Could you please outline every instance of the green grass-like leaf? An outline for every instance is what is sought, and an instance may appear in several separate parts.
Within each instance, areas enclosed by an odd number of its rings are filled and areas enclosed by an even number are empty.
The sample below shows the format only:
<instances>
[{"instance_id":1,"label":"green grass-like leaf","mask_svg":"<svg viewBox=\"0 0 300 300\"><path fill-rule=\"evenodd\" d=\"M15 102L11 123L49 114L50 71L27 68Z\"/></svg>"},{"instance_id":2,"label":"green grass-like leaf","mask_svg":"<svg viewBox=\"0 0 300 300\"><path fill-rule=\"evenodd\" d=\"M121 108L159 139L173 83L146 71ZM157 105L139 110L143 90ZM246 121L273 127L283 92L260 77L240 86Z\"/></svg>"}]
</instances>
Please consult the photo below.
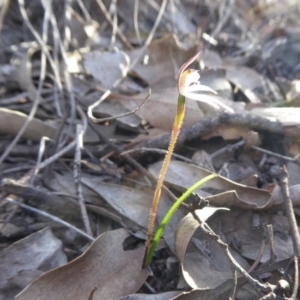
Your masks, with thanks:
<instances>
[{"instance_id":1,"label":"green grass-like leaf","mask_svg":"<svg viewBox=\"0 0 300 300\"><path fill-rule=\"evenodd\" d=\"M150 263L155 250L160 239L163 233L166 226L170 221L174 214L181 204L183 202L196 190L204 184L206 183L217 176L216 174L212 174L202 179L196 183L191 187L179 198L177 200L172 206L167 213L163 219L156 232L154 237L147 255L145 266L149 266Z\"/></svg>"}]
</instances>

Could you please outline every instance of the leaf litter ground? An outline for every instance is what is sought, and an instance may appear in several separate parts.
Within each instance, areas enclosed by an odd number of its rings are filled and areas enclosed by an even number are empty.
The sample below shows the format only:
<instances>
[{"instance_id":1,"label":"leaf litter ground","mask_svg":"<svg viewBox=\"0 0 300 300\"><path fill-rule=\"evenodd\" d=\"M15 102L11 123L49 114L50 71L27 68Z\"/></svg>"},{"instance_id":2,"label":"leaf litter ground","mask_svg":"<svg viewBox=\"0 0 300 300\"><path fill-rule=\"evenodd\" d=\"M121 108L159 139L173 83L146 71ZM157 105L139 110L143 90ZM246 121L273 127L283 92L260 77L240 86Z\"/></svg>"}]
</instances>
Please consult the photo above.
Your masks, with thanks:
<instances>
[{"instance_id":1,"label":"leaf litter ground","mask_svg":"<svg viewBox=\"0 0 300 300\"><path fill-rule=\"evenodd\" d=\"M299 21L296 4L291 1L275 2L265 5L258 1L226 1L215 3L184 1L71 1L64 5L57 0L51 2L36 0L24 3L16 0L1 3L0 116L0 162L1 184L0 221L0 299L226 299L262 299L266 296L279 299L296 298L298 293L297 276L300 251L297 224L300 186L299 147L299 88L300 72ZM234 115L220 114L204 104L187 101L186 116L176 151L167 174L158 212L159 223L178 196L198 180L213 172L220 176L202 188L178 209L165 231L149 269L141 269L149 212L158 174L169 140L176 109L176 75L179 67L200 49L202 54L194 69L201 69L201 83L217 91L219 100L233 109ZM145 103L150 87L152 95Z\"/></svg>"}]
</instances>

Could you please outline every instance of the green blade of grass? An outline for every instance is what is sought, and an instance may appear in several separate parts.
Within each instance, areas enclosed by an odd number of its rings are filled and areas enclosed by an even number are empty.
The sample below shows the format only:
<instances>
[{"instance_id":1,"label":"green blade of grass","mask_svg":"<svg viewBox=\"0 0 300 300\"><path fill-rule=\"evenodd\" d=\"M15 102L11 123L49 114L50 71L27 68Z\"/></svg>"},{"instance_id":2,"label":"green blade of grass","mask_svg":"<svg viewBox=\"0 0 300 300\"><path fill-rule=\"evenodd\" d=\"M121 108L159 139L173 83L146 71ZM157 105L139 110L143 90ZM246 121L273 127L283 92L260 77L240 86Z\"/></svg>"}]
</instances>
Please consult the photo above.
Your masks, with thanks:
<instances>
[{"instance_id":1,"label":"green blade of grass","mask_svg":"<svg viewBox=\"0 0 300 300\"><path fill-rule=\"evenodd\" d=\"M196 183L191 187L179 198L177 200L172 206L167 213L163 219L156 232L154 237L147 255L145 266L149 266L150 263L155 250L160 239L163 233L166 226L170 221L174 214L181 204L183 202L196 190L204 184L206 183L217 176L216 174L212 174L202 179Z\"/></svg>"}]
</instances>

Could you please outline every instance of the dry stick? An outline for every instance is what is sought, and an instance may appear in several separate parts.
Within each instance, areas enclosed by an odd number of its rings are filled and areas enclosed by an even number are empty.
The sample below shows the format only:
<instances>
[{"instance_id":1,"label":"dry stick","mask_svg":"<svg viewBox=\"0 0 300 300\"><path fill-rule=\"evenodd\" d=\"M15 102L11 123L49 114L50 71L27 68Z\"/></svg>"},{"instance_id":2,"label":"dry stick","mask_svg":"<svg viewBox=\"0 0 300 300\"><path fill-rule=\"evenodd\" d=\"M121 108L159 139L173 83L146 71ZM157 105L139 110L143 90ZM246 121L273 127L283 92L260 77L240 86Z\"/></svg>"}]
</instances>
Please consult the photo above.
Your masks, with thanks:
<instances>
[{"instance_id":1,"label":"dry stick","mask_svg":"<svg viewBox=\"0 0 300 300\"><path fill-rule=\"evenodd\" d=\"M299 279L298 281L299 275L299 266L298 262L299 264L298 257L296 256L294 256L294 263L295 267L294 278L294 282L293 291L291 297L288 299L293 300L295 300L297 296L299 284Z\"/></svg>"},{"instance_id":2,"label":"dry stick","mask_svg":"<svg viewBox=\"0 0 300 300\"><path fill-rule=\"evenodd\" d=\"M149 89L146 97L140 105L131 111L113 117L101 118L95 118L92 116L89 117L96 123L104 122L109 121L115 120L132 114L136 112L141 109L150 97L151 95L151 89Z\"/></svg>"},{"instance_id":3,"label":"dry stick","mask_svg":"<svg viewBox=\"0 0 300 300\"><path fill-rule=\"evenodd\" d=\"M62 41L59 30L58 29L57 22L53 13L52 8L50 8L51 10L51 15L50 20L53 28L55 40L57 41L59 48L60 49L64 64L64 76L66 84L66 87L69 97L71 109L71 118L72 122L70 122L70 126L69 131L72 131L71 125L75 123L75 113L76 109L74 92L73 87L72 79L69 73L67 66L67 54Z\"/></svg>"},{"instance_id":4,"label":"dry stick","mask_svg":"<svg viewBox=\"0 0 300 300\"><path fill-rule=\"evenodd\" d=\"M134 148L134 149L123 151L121 154L121 156L128 154L134 153L137 152L153 152L161 154L166 154L167 152L167 150L160 149L154 148ZM196 163L191 159L187 158L184 156L174 153L172 153L172 157L179 159L183 161L197 165L200 165Z\"/></svg>"},{"instance_id":5,"label":"dry stick","mask_svg":"<svg viewBox=\"0 0 300 300\"><path fill-rule=\"evenodd\" d=\"M72 125L74 125L76 117L76 104L75 99L72 79L68 70L67 57L67 52L70 41L67 40L67 35L65 35L65 38L63 42L62 42L60 34L55 16L52 12L51 17L51 23L53 24L53 28L56 33L57 38L64 64L63 68L64 72L63 72L65 80L66 90L67 90L70 102L70 116L71 120L70 124L69 129L72 133ZM66 3L66 18L69 19L69 23L71 23L71 17L70 10L71 2L73 1L67 0ZM67 27L65 27L66 31ZM71 40L71 35L70 38ZM51 10L52 11L52 7Z\"/></svg>"},{"instance_id":6,"label":"dry stick","mask_svg":"<svg viewBox=\"0 0 300 300\"><path fill-rule=\"evenodd\" d=\"M28 172L20 179L18 181L19 184L26 184L30 178L31 175L35 172L40 170L46 167L51 164L71 149L76 146L76 137L74 141L73 141L68 145L52 156L48 158L39 165L34 168L33 168ZM80 114L82 120L83 126L84 133L87 127L87 122L84 113L81 108L77 106L78 113ZM1 199L5 199L8 197L15 198L14 194L10 195L6 192L1 194ZM10 221L8 220L12 217L14 213L14 209L6 221L6 223ZM50 215L46 213L44 213L48 215L46 216L52 216ZM61 220L58 218L53 216L55 218L59 220ZM63 221L61 222L63 222L67 224L69 224ZM3 202L4 204L8 202ZM71 226L73 225L69 225L69 227ZM12 199L9 200L13 201Z\"/></svg>"},{"instance_id":7,"label":"dry stick","mask_svg":"<svg viewBox=\"0 0 300 300\"><path fill-rule=\"evenodd\" d=\"M200 222L200 229L201 227L203 233L214 239L220 246L224 251L225 254L236 269L246 277L249 282L254 288L258 288L263 291L274 291L277 287L268 283L263 284L259 282L259 281L255 279L246 271L239 264L234 258L231 254L229 250L228 245L221 240L219 236L214 233L205 222ZM199 223L199 219L197 218L195 213L192 213L195 218Z\"/></svg>"},{"instance_id":8,"label":"dry stick","mask_svg":"<svg viewBox=\"0 0 300 300\"><path fill-rule=\"evenodd\" d=\"M287 170L285 166L282 168L277 166L273 166L270 172L276 179L281 190L284 202L286 214L289 221L290 228L293 241L295 257L296 255L299 260L300 254L300 237L298 228L294 212L293 207L292 201L290 197L290 193L288 183L288 174Z\"/></svg>"},{"instance_id":9,"label":"dry stick","mask_svg":"<svg viewBox=\"0 0 300 300\"><path fill-rule=\"evenodd\" d=\"M238 282L237 277L237 271L234 267L234 271L233 278L234 284L232 292L232 296L228 299L231 300L235 300L238 292L237 286Z\"/></svg>"},{"instance_id":10,"label":"dry stick","mask_svg":"<svg viewBox=\"0 0 300 300\"><path fill-rule=\"evenodd\" d=\"M116 0L111 0L111 2L110 9L113 15L113 23L111 39L110 45L110 49L113 49L113 47L116 41L116 36L118 25L117 7Z\"/></svg>"},{"instance_id":11,"label":"dry stick","mask_svg":"<svg viewBox=\"0 0 300 300\"><path fill-rule=\"evenodd\" d=\"M54 29L53 28L53 24L51 24L52 28L53 43L52 50L53 60L55 65L58 66L60 65L59 60L59 45L56 33ZM55 107L60 109L59 100L60 102L60 98L61 94L63 97L63 90L60 90L59 85L56 80L53 80L53 89L54 103ZM55 148L59 147L59 142L62 131L59 130L55 137ZM66 117L67 119L67 115L64 111L62 119L64 123L65 119ZM62 140L61 142L63 146L64 144L64 140ZM51 15L53 15L53 13L51 10ZM62 127L62 123L61 125L58 127ZM52 10L51 7L50 5L50 9ZM61 81L61 78L58 79Z\"/></svg>"},{"instance_id":12,"label":"dry stick","mask_svg":"<svg viewBox=\"0 0 300 300\"><path fill-rule=\"evenodd\" d=\"M55 161L62 156L67 152L76 146L76 136L75 139L62 149L50 157L45 160L38 166L37 167L39 170L44 168ZM82 120L83 131L85 132L87 127L87 121L85 115L80 106L76 106L78 112Z\"/></svg>"},{"instance_id":13,"label":"dry stick","mask_svg":"<svg viewBox=\"0 0 300 300\"><path fill-rule=\"evenodd\" d=\"M268 239L270 250L270 260L271 264L275 263L276 258L275 255L275 246L274 241L273 226L272 224L268 224L267 227Z\"/></svg>"},{"instance_id":14,"label":"dry stick","mask_svg":"<svg viewBox=\"0 0 300 300\"><path fill-rule=\"evenodd\" d=\"M43 156L45 151L46 143L46 142L51 140L51 139L45 136L43 136L40 141L40 145L38 153L38 157L37 159L36 166L40 165ZM38 173L38 169L36 168L33 175L32 174L31 181L31 185L34 181L34 180Z\"/></svg>"},{"instance_id":15,"label":"dry stick","mask_svg":"<svg viewBox=\"0 0 300 300\"><path fill-rule=\"evenodd\" d=\"M129 155L124 154L123 157L125 160L135 168L139 170L142 174L146 176L150 179L152 183L156 184L156 178L147 170L143 167L134 159ZM106 136L101 133L101 131L98 131L95 125L91 122L89 124L93 130L102 142L104 142L118 154L120 154L122 153L122 149L117 145L109 140Z\"/></svg>"},{"instance_id":16,"label":"dry stick","mask_svg":"<svg viewBox=\"0 0 300 300\"><path fill-rule=\"evenodd\" d=\"M28 96L28 92L23 92L19 94L18 95L6 98L1 99L1 105L2 107L6 105L11 105L20 103L21 98L22 99L24 99Z\"/></svg>"},{"instance_id":17,"label":"dry stick","mask_svg":"<svg viewBox=\"0 0 300 300\"><path fill-rule=\"evenodd\" d=\"M20 11L23 18L23 19L33 35L45 54L48 60L56 78L59 90L62 90L62 84L60 80L59 70L50 54L49 49L48 51L47 45L40 36L39 34L34 28L29 19L26 11L25 8L24 0L18 0L19 6ZM61 109L59 105L59 103L55 103L56 105L57 114L62 117ZM50 11L51 7L50 5L50 1L46 1L47 5L47 11ZM42 4L44 4L43 1Z\"/></svg>"},{"instance_id":18,"label":"dry stick","mask_svg":"<svg viewBox=\"0 0 300 300\"><path fill-rule=\"evenodd\" d=\"M159 23L160 23L165 11L168 0L163 0L162 4L159 6L157 5L158 14L154 24L141 50L141 52L136 58L131 65L132 68L140 59L144 54L145 51L150 44L158 27ZM153 2L151 1L148 2L152 5ZM155 1L154 3L156 4Z\"/></svg>"},{"instance_id":19,"label":"dry stick","mask_svg":"<svg viewBox=\"0 0 300 300\"><path fill-rule=\"evenodd\" d=\"M71 24L71 16L70 9L71 1L69 0L65 0L64 3L64 30L63 28L64 35L64 39L63 43L64 49L69 49L69 45L71 42L72 37L71 36L71 30L69 26L68 27L68 23Z\"/></svg>"},{"instance_id":20,"label":"dry stick","mask_svg":"<svg viewBox=\"0 0 300 300\"><path fill-rule=\"evenodd\" d=\"M221 13L218 15L222 16L217 25L214 29L210 36L213 38L216 38L217 36L221 31L223 27L228 20L231 15L232 17L233 8L235 1L233 0L229 0L229 4L226 3L226 1L222 2L223 4L222 8L225 10L226 8L226 12ZM220 7L221 9L221 6Z\"/></svg>"},{"instance_id":21,"label":"dry stick","mask_svg":"<svg viewBox=\"0 0 300 300\"><path fill-rule=\"evenodd\" d=\"M265 248L266 245L265 240L262 240L259 252L254 262L251 266L247 271L248 273L252 273L258 265L260 262L263 256Z\"/></svg>"},{"instance_id":22,"label":"dry stick","mask_svg":"<svg viewBox=\"0 0 300 300\"><path fill-rule=\"evenodd\" d=\"M140 59L144 54L144 53L151 42L158 26L164 13L166 6L168 0L164 0L161 6L159 13L153 26L143 47L142 46L141 52L130 65L131 70L137 63L138 63ZM108 89L101 97L100 99L93 104L88 107L87 116L95 122L97 122L98 119L93 116L93 109L97 106L108 97L111 93L111 89ZM126 76L125 74L124 76L119 79L113 84L112 88L116 88L123 80ZM103 6L103 4L101 0L95 0L99 3L98 4L101 2Z\"/></svg>"},{"instance_id":23,"label":"dry stick","mask_svg":"<svg viewBox=\"0 0 300 300\"><path fill-rule=\"evenodd\" d=\"M175 2L174 0L170 0L170 4L171 16L172 27L173 33L174 35L178 36L178 34L177 29L175 25L176 21L175 12L176 8L175 5L174 1Z\"/></svg>"},{"instance_id":24,"label":"dry stick","mask_svg":"<svg viewBox=\"0 0 300 300\"><path fill-rule=\"evenodd\" d=\"M96 240L94 238L83 231L68 223L64 221L57 217L35 208L25 204L21 203L9 198L6 198L6 202L7 200L8 202L16 205L30 211L46 217L56 222L61 224L66 227L71 229L88 239L88 240L92 241Z\"/></svg>"},{"instance_id":25,"label":"dry stick","mask_svg":"<svg viewBox=\"0 0 300 300\"><path fill-rule=\"evenodd\" d=\"M276 121L272 121L262 117L244 113L237 113L231 114L223 113L212 118L211 116L203 118L202 120L187 128L183 128L177 142L177 146L181 145L192 139L198 139L202 136L209 133L215 128L220 125L228 125L240 127L247 128L258 131L264 131L281 134L292 137L300 138L300 128L296 128L292 130L286 129L280 122ZM167 149L169 142L170 138L170 134L167 134L160 137L150 140L145 141L139 144L138 147L155 148ZM134 156L137 157L138 155Z\"/></svg>"},{"instance_id":26,"label":"dry stick","mask_svg":"<svg viewBox=\"0 0 300 300\"><path fill-rule=\"evenodd\" d=\"M299 160L299 154L294 157L294 158L282 155L279 154L262 148L255 146L251 146L252 149L256 150L261 152L272 156L277 157L286 161L294 162Z\"/></svg>"},{"instance_id":27,"label":"dry stick","mask_svg":"<svg viewBox=\"0 0 300 300\"><path fill-rule=\"evenodd\" d=\"M96 0L105 17L108 22L112 27L112 29L114 25L113 25L114 23L102 0ZM117 26L117 34L119 37L121 41L128 49L132 50L133 48L127 39L119 28Z\"/></svg>"},{"instance_id":28,"label":"dry stick","mask_svg":"<svg viewBox=\"0 0 300 300\"><path fill-rule=\"evenodd\" d=\"M163 0L163 1L159 9L159 12L156 19L154 24L142 48L140 53L130 65L131 69L132 68L138 63L140 59L144 54L147 48L150 44L153 38L155 33L164 13L168 0ZM112 22L111 18L101 0L95 0L97 1L99 5L103 5L103 11L106 17L109 17L111 21L112 26ZM108 97L112 91L108 90L107 90L103 96L101 98L98 103L99 104L100 104L100 100L102 101ZM123 79L122 77L119 82L118 80L113 86L113 87L117 87ZM106 11L107 15L105 14L104 10ZM131 45L130 46L132 49Z\"/></svg>"},{"instance_id":29,"label":"dry stick","mask_svg":"<svg viewBox=\"0 0 300 300\"><path fill-rule=\"evenodd\" d=\"M61 141L61 143L59 143L61 137L63 133L63 128L67 119L67 114L65 114L63 118L63 119L60 120L60 123L57 128L56 133L53 139L54 143L54 146L52 152L49 153L49 156L52 156L53 153L56 153L57 149L58 149L64 146L66 138ZM45 173L44 173L46 177L50 174L51 170L51 164L49 164L45 170Z\"/></svg>"},{"instance_id":30,"label":"dry stick","mask_svg":"<svg viewBox=\"0 0 300 300\"><path fill-rule=\"evenodd\" d=\"M10 4L10 0L4 0L4 4L3 2L2 7L0 14L0 33L1 33L5 17L8 10Z\"/></svg>"},{"instance_id":31,"label":"dry stick","mask_svg":"<svg viewBox=\"0 0 300 300\"><path fill-rule=\"evenodd\" d=\"M210 158L211 160L215 158L215 157L227 152L231 153L235 151L240 147L244 146L246 143L245 139L240 141L234 144L229 144L218 150L217 150L211 154L210 153Z\"/></svg>"},{"instance_id":32,"label":"dry stick","mask_svg":"<svg viewBox=\"0 0 300 300\"><path fill-rule=\"evenodd\" d=\"M77 0L77 2L85 17L86 21L89 21L87 22L91 21L92 18L87 9L82 1L83 0Z\"/></svg>"},{"instance_id":33,"label":"dry stick","mask_svg":"<svg viewBox=\"0 0 300 300\"><path fill-rule=\"evenodd\" d=\"M157 178L153 176L150 172L141 165L133 158L129 155L125 154L121 156L131 165L138 170L138 171L149 179L154 186L157 182ZM100 140L104 142L110 147L118 154L122 154L123 149L122 149L117 145L113 143L107 138L99 131L97 129L94 124L90 122L91 127L98 136ZM172 201L176 201L177 198L175 197L171 191L164 186L163 187L164 191L165 191L172 200ZM185 204L181 204L186 208L188 208L189 207Z\"/></svg>"},{"instance_id":34,"label":"dry stick","mask_svg":"<svg viewBox=\"0 0 300 300\"><path fill-rule=\"evenodd\" d=\"M45 78L46 72L46 55L44 51L41 52L41 67L38 86L38 91L35 87L32 82L31 75L31 64L30 60L32 56L36 49L32 48L29 48L26 55L26 64L22 60L22 65L24 73L26 72L27 76L28 76L26 86L27 87L29 96L33 102L31 110L26 120L22 126L18 133L10 144L3 153L0 158L0 166L6 158L22 136L29 124L33 119L39 105L41 96L41 92ZM43 37L42 41L46 43L47 39L48 26L49 16L49 10L45 12L43 27Z\"/></svg>"},{"instance_id":35,"label":"dry stick","mask_svg":"<svg viewBox=\"0 0 300 300\"><path fill-rule=\"evenodd\" d=\"M300 256L300 236L295 216L293 208L292 199L291 201L288 180L288 174L287 170L285 166L282 168L274 166L271 170L273 176L276 177L278 184L280 187L284 202L285 208L286 213L288 218L292 236L294 249L295 272L294 277L294 283L293 294L290 300L295 300L298 289L298 260Z\"/></svg>"},{"instance_id":36,"label":"dry stick","mask_svg":"<svg viewBox=\"0 0 300 300\"><path fill-rule=\"evenodd\" d=\"M141 38L139 29L138 18L139 4L139 0L135 0L134 7L134 19L133 17L134 24L134 28L139 44L141 44Z\"/></svg>"},{"instance_id":37,"label":"dry stick","mask_svg":"<svg viewBox=\"0 0 300 300\"><path fill-rule=\"evenodd\" d=\"M76 146L74 164L74 179L78 200L85 229L88 235L93 236L85 204L85 201L82 193L81 178L81 151L83 147L83 132L82 125L78 123L76 130Z\"/></svg>"}]
</instances>

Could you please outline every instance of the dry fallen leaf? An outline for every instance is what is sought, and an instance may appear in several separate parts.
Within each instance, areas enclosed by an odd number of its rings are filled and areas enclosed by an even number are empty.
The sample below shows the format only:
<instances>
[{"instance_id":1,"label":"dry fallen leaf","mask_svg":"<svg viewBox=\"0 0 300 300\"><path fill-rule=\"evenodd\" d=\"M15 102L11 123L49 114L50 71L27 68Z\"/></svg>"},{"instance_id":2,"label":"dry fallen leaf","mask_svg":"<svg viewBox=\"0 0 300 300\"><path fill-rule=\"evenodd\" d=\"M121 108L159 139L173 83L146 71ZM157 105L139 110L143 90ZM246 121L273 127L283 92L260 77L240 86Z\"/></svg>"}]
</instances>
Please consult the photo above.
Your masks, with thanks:
<instances>
[{"instance_id":1,"label":"dry fallen leaf","mask_svg":"<svg viewBox=\"0 0 300 300\"><path fill-rule=\"evenodd\" d=\"M0 108L0 134L7 134L15 136L19 132L22 127L28 116L20 112L7 109L3 108ZM39 141L44 136L51 138L55 136L56 129L55 127L35 118L33 118L30 122L23 134L24 138L33 140L34 141Z\"/></svg>"},{"instance_id":2,"label":"dry fallen leaf","mask_svg":"<svg viewBox=\"0 0 300 300\"><path fill-rule=\"evenodd\" d=\"M151 205L152 191L151 189L147 189L141 190L129 187L116 184L111 184L109 183L92 181L86 178L82 178L82 183L97 193L116 211L121 215L129 219L137 224L143 228L147 228L148 224L148 217Z\"/></svg>"},{"instance_id":3,"label":"dry fallen leaf","mask_svg":"<svg viewBox=\"0 0 300 300\"><path fill-rule=\"evenodd\" d=\"M153 188L146 188L140 189L114 184L93 181L89 179L83 178L82 179L83 184L95 191L116 211L126 220L129 220L133 222L143 229L144 234L143 236L139 235L141 237L145 238L145 231L148 225L148 221L154 190ZM179 221L183 218L187 211L181 206L176 212L166 228L163 236L171 251L175 251L174 231ZM162 191L161 197L157 214L158 221L161 222L163 218L172 205L173 203L164 191ZM132 225L128 228L134 231Z\"/></svg>"},{"instance_id":4,"label":"dry fallen leaf","mask_svg":"<svg viewBox=\"0 0 300 300\"><path fill-rule=\"evenodd\" d=\"M202 196L207 198L211 205L221 207L235 207L256 210L263 210L265 211L271 208L278 209L283 209L283 199L279 186L275 185L269 191L239 184L224 177L219 176L205 184L203 188L196 191L198 193ZM211 174L211 172L206 169L183 162L172 160L170 163L166 177L165 182L180 192L184 192L188 188L201 179ZM294 206L300 206L300 201L299 195L300 191L300 184L298 184L290 187L290 196ZM154 176L158 176L162 162L160 161L150 166L149 170Z\"/></svg>"},{"instance_id":5,"label":"dry fallen leaf","mask_svg":"<svg viewBox=\"0 0 300 300\"><path fill-rule=\"evenodd\" d=\"M206 67L209 69L218 69L223 67L223 61L219 54L217 52L210 50L206 49L203 53L202 56L201 61L204 65Z\"/></svg>"},{"instance_id":6,"label":"dry fallen leaf","mask_svg":"<svg viewBox=\"0 0 300 300\"><path fill-rule=\"evenodd\" d=\"M220 300L229 299L230 295L232 295L232 291L233 285L232 280L228 280L219 286L213 289L208 288L200 289L196 289L188 292L184 292L181 294L171 299L172 300L193 300L197 299L214 300Z\"/></svg>"},{"instance_id":7,"label":"dry fallen leaf","mask_svg":"<svg viewBox=\"0 0 300 300\"><path fill-rule=\"evenodd\" d=\"M115 101L107 100L103 102L98 106L94 108L93 113L94 116L99 118L114 117L127 113L129 113L129 110L124 107L122 101L119 102ZM125 128L133 130L138 128L140 126L141 120L136 114L131 114L117 119L118 125L124 128Z\"/></svg>"},{"instance_id":8,"label":"dry fallen leaf","mask_svg":"<svg viewBox=\"0 0 300 300\"><path fill-rule=\"evenodd\" d=\"M218 69L214 70L208 69L210 70L202 70L200 74L201 75L200 80L202 85L204 85L208 86L218 93L218 95L228 99L233 100L232 89L231 85L226 77L226 71L223 69ZM234 106L236 106L236 103L234 103ZM227 101L230 102L232 101Z\"/></svg>"},{"instance_id":9,"label":"dry fallen leaf","mask_svg":"<svg viewBox=\"0 0 300 300\"><path fill-rule=\"evenodd\" d=\"M266 241L266 246L263 254L261 258L261 263L267 262L270 258L270 247L267 240L265 238L266 234L266 225L272 224L274 233L274 239L276 260L280 261L293 255L293 244L291 236L289 232L289 226L287 217L276 214L267 214L245 210L231 209L231 212L219 212L210 218L207 222L213 231L221 230L223 234L224 239L229 244L238 249L239 253L242 257L247 258L254 261L257 258L262 241Z\"/></svg>"},{"instance_id":10,"label":"dry fallen leaf","mask_svg":"<svg viewBox=\"0 0 300 300\"><path fill-rule=\"evenodd\" d=\"M174 297L175 297L180 294L181 294L181 291L170 291L172 292L168 292L157 294L137 294L131 295L117 299L120 300L169 300Z\"/></svg>"},{"instance_id":11,"label":"dry fallen leaf","mask_svg":"<svg viewBox=\"0 0 300 300\"><path fill-rule=\"evenodd\" d=\"M283 126L299 126L300 122L299 116L300 110L300 108L296 107L280 107L268 108L263 107L259 108L254 108L249 112L252 114L264 117L269 119L273 121L277 121L281 122Z\"/></svg>"},{"instance_id":12,"label":"dry fallen leaf","mask_svg":"<svg viewBox=\"0 0 300 300\"><path fill-rule=\"evenodd\" d=\"M261 101L257 95L257 91L260 90L263 92L262 78L261 75L254 70L244 66L237 66L227 65L226 68L226 78L242 91L251 103L261 103Z\"/></svg>"},{"instance_id":13,"label":"dry fallen leaf","mask_svg":"<svg viewBox=\"0 0 300 300\"><path fill-rule=\"evenodd\" d=\"M121 51L116 51L112 53L106 52L102 53L99 51L92 51L83 55L83 64L86 71L91 74L94 78L100 82L103 88L108 88L108 89L112 87L116 81L126 76L129 69L130 61L129 57L125 52Z\"/></svg>"},{"instance_id":14,"label":"dry fallen leaf","mask_svg":"<svg viewBox=\"0 0 300 300\"><path fill-rule=\"evenodd\" d=\"M144 53L144 49L139 49L133 50L128 53L131 61L133 61L142 54L140 61L134 66L132 70L143 79L152 87L153 84L159 82L163 79L170 77L175 79L178 71L181 65L189 59L196 51L195 47L189 50L185 50L178 40L175 34L166 34L161 38L153 41Z\"/></svg>"},{"instance_id":15,"label":"dry fallen leaf","mask_svg":"<svg viewBox=\"0 0 300 300\"><path fill-rule=\"evenodd\" d=\"M204 197L208 197L211 205L225 207L236 206L246 208L261 208L267 205L270 199L271 195L269 192L259 189L238 184L222 176L218 176L204 185L202 189L195 191ZM181 192L184 191L201 179L211 174L211 172L205 169L183 162L172 160L169 166L165 181ZM149 170L154 176L158 176L161 165L161 161L150 166ZM217 195L211 196L212 193Z\"/></svg>"},{"instance_id":16,"label":"dry fallen leaf","mask_svg":"<svg viewBox=\"0 0 300 300\"><path fill-rule=\"evenodd\" d=\"M69 300L79 300L88 299L94 289L93 300L113 300L136 292L147 278L147 271L141 269L141 265L144 249L143 247L128 251L124 251L122 246L123 242L129 235L125 229L119 229L105 233L98 237L95 241L85 253L76 259L64 266L51 271L41 276L27 287L22 293L18 295L17 300L44 300L56 300L60 299Z\"/></svg>"},{"instance_id":17,"label":"dry fallen leaf","mask_svg":"<svg viewBox=\"0 0 300 300\"><path fill-rule=\"evenodd\" d=\"M136 114L142 118L148 121L153 127L170 131L173 125L177 109L177 104L178 92L175 86L175 79L174 82L174 87L159 88L153 87L151 96L145 104ZM186 100L186 114L183 126L188 127L201 120L203 113L199 107L196 101L192 101ZM145 94L140 94L137 96L135 96L130 99L122 99L121 102L127 109L132 110L139 106L143 102L145 98Z\"/></svg>"},{"instance_id":18,"label":"dry fallen leaf","mask_svg":"<svg viewBox=\"0 0 300 300\"><path fill-rule=\"evenodd\" d=\"M76 189L74 181L74 177L72 173L68 172L66 172L62 175L58 173L53 173L54 175L51 179L48 180L48 184L51 188L53 190L59 193L63 194L67 194L71 195L76 196ZM99 205L103 204L103 201L100 200L98 194L93 191L89 188L88 188L84 185L82 185L82 192L87 202L92 204ZM73 201L68 200L70 201L64 199L64 201L60 200L62 202L66 201L67 203L63 203L60 205L77 205L77 203ZM89 177L94 178L94 180L99 182L101 179L89 176L87 174L83 173L82 172L82 177ZM59 212L64 216L65 212ZM67 202L73 202L70 204ZM67 208L71 209L71 207Z\"/></svg>"},{"instance_id":19,"label":"dry fallen leaf","mask_svg":"<svg viewBox=\"0 0 300 300\"><path fill-rule=\"evenodd\" d=\"M64 265L67 261L66 256L62 250L62 243L52 233L51 229L47 228L35 233L11 245L0 252L0 300L11 300L33 280L45 272L59 266Z\"/></svg>"},{"instance_id":20,"label":"dry fallen leaf","mask_svg":"<svg viewBox=\"0 0 300 300\"><path fill-rule=\"evenodd\" d=\"M182 267L183 275L186 281L192 289L205 288L210 288L212 289L232 278L232 272L230 264L223 250L215 240L203 232L198 222L194 218L190 212L189 214L182 219L177 226L175 234L176 248L176 253ZM209 216L218 209L214 208L210 208L211 212L207 213L203 210L198 211L203 216L201 221L205 221Z\"/></svg>"},{"instance_id":21,"label":"dry fallen leaf","mask_svg":"<svg viewBox=\"0 0 300 300\"><path fill-rule=\"evenodd\" d=\"M225 140L237 140L242 138L246 143L247 147L256 146L260 145L260 141L258 133L247 129L242 127L233 126L225 125L219 125L221 126L216 126L211 132L203 136L202 139L206 140L211 138L213 137L220 136Z\"/></svg>"}]
</instances>

